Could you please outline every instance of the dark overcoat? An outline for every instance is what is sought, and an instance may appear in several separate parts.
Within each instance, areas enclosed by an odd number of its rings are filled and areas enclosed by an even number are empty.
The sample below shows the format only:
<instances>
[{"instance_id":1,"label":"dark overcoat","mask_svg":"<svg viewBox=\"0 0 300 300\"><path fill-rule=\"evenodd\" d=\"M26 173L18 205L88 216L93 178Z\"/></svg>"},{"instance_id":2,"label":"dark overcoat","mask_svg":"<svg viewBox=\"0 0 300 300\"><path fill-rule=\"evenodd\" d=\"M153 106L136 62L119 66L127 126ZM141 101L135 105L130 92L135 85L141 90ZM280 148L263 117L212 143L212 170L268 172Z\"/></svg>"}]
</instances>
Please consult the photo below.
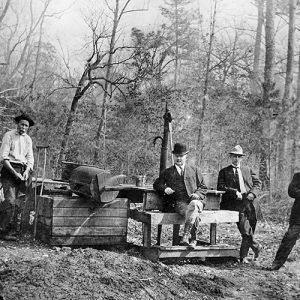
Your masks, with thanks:
<instances>
[{"instance_id":1,"label":"dark overcoat","mask_svg":"<svg viewBox=\"0 0 300 300\"><path fill-rule=\"evenodd\" d=\"M190 197L193 193L199 194L200 199L205 206L205 201L206 187L204 183L202 175L199 169L192 165L186 164L184 172L184 182L188 196ZM169 187L176 191L175 181L175 176L178 176L178 172L175 165L164 170L160 175L155 181L153 185L154 189L164 196L166 202L172 202L180 200L176 198L176 192L175 195L165 195L164 190Z\"/></svg>"},{"instance_id":2,"label":"dark overcoat","mask_svg":"<svg viewBox=\"0 0 300 300\"><path fill-rule=\"evenodd\" d=\"M288 193L290 197L295 199L294 204L293 204L290 216L290 225L300 225L300 173L295 173L291 182L289 185L288 189Z\"/></svg>"},{"instance_id":3,"label":"dark overcoat","mask_svg":"<svg viewBox=\"0 0 300 300\"><path fill-rule=\"evenodd\" d=\"M226 210L242 211L244 202L237 199L236 193L239 187L239 183L234 173L233 167L234 166L230 165L220 170L218 178L217 189L221 191L225 191L225 193L222 197L220 208ZM252 193L255 197L252 203L254 207L256 215L260 213L260 209L258 199L259 194L261 187L261 182L255 172L250 168L246 166L242 166L240 167L244 182L246 190L246 194Z\"/></svg>"}]
</instances>

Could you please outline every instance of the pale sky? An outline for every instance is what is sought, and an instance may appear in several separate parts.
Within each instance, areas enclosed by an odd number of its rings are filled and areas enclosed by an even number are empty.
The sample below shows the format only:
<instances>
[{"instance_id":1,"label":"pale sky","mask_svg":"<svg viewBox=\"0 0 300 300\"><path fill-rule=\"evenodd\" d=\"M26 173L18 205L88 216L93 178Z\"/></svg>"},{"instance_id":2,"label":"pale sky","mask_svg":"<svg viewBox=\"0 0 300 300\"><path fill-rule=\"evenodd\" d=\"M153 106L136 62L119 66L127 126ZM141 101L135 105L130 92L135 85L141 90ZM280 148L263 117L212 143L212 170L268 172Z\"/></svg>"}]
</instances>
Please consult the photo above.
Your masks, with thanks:
<instances>
[{"instance_id":1,"label":"pale sky","mask_svg":"<svg viewBox=\"0 0 300 300\"><path fill-rule=\"evenodd\" d=\"M75 57L80 53L84 43L84 36L88 34L88 28L82 16L90 14L88 12L92 5L95 11L97 7L105 6L105 0L52 0L51 7L51 12L59 13L53 18L49 18L46 27L47 38L57 47L59 39L64 51ZM129 14L123 20L123 29L129 32L133 26L146 30L144 31L153 29L163 21L158 7L164 5L164 0L133 0L130 8L141 9L147 9L147 11L137 12ZM218 0L217 19L219 23L223 23L227 26L244 23L256 23L256 8L251 5L252 0ZM213 2L212 0L195 0L195 7L199 6L201 12L205 18L209 19ZM110 3L115 2L111 0L106 0Z\"/></svg>"}]
</instances>

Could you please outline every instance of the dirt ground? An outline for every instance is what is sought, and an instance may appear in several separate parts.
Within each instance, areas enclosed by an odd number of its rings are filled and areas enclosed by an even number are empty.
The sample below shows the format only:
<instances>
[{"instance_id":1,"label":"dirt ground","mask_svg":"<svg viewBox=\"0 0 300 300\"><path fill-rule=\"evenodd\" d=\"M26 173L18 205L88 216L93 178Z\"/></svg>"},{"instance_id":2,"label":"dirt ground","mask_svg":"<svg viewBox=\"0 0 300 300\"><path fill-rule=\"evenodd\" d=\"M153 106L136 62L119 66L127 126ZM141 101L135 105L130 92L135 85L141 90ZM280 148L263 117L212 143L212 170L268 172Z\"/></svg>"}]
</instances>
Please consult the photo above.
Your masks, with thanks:
<instances>
[{"instance_id":1,"label":"dirt ground","mask_svg":"<svg viewBox=\"0 0 300 300\"><path fill-rule=\"evenodd\" d=\"M300 244L296 245L287 263L281 270L272 272L265 270L271 263L286 226L272 223L259 223L257 230L257 238L263 244L264 248L259 260L248 265L242 265L233 260L225 261L209 261L195 260L156 262L148 261L142 257L137 246L141 244L141 232L140 225L129 220L128 238L129 246L123 248L105 249L81 248L73 249L66 247L49 247L38 242L33 242L30 236L24 237L18 242L0 242L0 299L105 299L109 300L126 299L190 299L300 299ZM239 245L240 239L235 224L219 225L218 236L218 242ZM164 228L163 242L168 244L171 237L169 228ZM208 237L208 228L203 228L203 239Z\"/></svg>"}]
</instances>

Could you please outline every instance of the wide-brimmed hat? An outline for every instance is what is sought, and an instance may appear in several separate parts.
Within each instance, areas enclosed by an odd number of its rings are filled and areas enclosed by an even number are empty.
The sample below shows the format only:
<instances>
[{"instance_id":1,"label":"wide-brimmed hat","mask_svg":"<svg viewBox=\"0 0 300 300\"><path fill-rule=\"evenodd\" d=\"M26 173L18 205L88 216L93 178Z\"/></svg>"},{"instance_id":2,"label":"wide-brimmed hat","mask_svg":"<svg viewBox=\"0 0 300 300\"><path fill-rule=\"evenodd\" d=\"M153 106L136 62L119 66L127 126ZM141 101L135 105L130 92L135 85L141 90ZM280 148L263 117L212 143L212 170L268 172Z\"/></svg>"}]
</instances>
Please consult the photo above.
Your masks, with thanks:
<instances>
[{"instance_id":1,"label":"wide-brimmed hat","mask_svg":"<svg viewBox=\"0 0 300 300\"><path fill-rule=\"evenodd\" d=\"M243 150L241 146L240 145L236 145L236 146L232 148L232 150L228 153L231 154L242 156L245 156L245 153L244 155Z\"/></svg>"},{"instance_id":2,"label":"wide-brimmed hat","mask_svg":"<svg viewBox=\"0 0 300 300\"><path fill-rule=\"evenodd\" d=\"M188 153L189 151L187 149L186 145L185 145L181 143L175 143L174 148L172 152L173 154L178 155L184 155Z\"/></svg>"},{"instance_id":3,"label":"wide-brimmed hat","mask_svg":"<svg viewBox=\"0 0 300 300\"><path fill-rule=\"evenodd\" d=\"M18 123L22 120L27 120L29 122L29 126L32 126L36 123L26 114L22 113L22 114L14 118L15 122Z\"/></svg>"}]
</instances>

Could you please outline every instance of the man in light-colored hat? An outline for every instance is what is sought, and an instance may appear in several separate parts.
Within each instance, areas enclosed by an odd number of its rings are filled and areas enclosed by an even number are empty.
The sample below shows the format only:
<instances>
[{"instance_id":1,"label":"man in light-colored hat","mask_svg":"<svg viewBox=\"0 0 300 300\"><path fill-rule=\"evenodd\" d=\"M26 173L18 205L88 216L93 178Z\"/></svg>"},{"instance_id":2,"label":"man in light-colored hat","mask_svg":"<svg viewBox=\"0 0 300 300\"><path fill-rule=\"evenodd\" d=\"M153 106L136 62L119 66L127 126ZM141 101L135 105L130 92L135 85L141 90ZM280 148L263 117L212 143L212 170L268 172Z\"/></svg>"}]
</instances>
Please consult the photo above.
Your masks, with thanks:
<instances>
[{"instance_id":1,"label":"man in light-colored hat","mask_svg":"<svg viewBox=\"0 0 300 300\"><path fill-rule=\"evenodd\" d=\"M3 138L0 150L0 161L4 162L1 172L1 179L3 187L4 201L0 203L0 239L13 241L16 240L15 234L17 230L17 219L18 205L17 201L19 192L25 192L27 186L31 178L31 173L33 169L34 159L31 139L27 133L29 128L34 125L34 121L26 114L22 114L14 118L17 128L6 132Z\"/></svg>"},{"instance_id":2,"label":"man in light-colored hat","mask_svg":"<svg viewBox=\"0 0 300 300\"><path fill-rule=\"evenodd\" d=\"M185 222L183 236L181 244L187 246L194 247L197 243L196 235L198 226L199 216L203 209L205 202L206 187L199 169L192 165L187 163L187 157L188 151L185 145L180 143L176 143L172 152L175 158L175 163L172 167L165 169L155 181L153 185L154 189L164 196L165 203L166 205L164 210L168 212L176 212L185 217ZM191 232L191 242L189 238Z\"/></svg>"},{"instance_id":3,"label":"man in light-colored hat","mask_svg":"<svg viewBox=\"0 0 300 300\"><path fill-rule=\"evenodd\" d=\"M242 166L241 163L245 155L241 146L237 144L229 153L232 164L220 170L218 178L217 189L226 192L222 197L222 200L220 206L221 209L228 210L239 211L239 217L238 228L242 236L242 241L240 251L240 259L242 263L248 263L247 256L250 248L253 250L255 259L257 259L262 248L262 247L254 238L254 234L257 221L257 213L259 209L259 204L257 200L257 197L261 188L261 182L253 170L247 166Z\"/></svg>"}]
</instances>

